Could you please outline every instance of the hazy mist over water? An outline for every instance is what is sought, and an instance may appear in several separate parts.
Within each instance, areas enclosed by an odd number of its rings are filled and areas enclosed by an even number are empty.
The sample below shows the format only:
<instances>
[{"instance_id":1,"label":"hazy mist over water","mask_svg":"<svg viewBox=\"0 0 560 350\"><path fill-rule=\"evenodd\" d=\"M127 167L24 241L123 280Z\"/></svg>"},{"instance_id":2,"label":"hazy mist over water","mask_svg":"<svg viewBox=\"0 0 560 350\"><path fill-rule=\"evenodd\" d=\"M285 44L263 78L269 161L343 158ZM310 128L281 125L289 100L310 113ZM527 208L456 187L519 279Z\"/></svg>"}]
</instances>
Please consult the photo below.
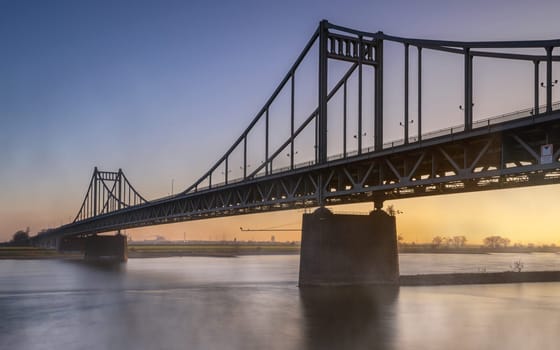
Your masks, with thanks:
<instances>
[{"instance_id":1,"label":"hazy mist over water","mask_svg":"<svg viewBox=\"0 0 560 350\"><path fill-rule=\"evenodd\" d=\"M384 288L299 289L297 285L299 257L294 255L280 256L245 256L237 258L215 258L193 257L146 259L130 259L128 263L116 268L102 268L75 262L36 260L0 260L0 349L451 349L557 349L560 342L560 283ZM449 272L505 271L515 259L524 261L524 270L560 270L560 254L492 254L488 255L420 254L400 254L401 274Z\"/></svg>"}]
</instances>

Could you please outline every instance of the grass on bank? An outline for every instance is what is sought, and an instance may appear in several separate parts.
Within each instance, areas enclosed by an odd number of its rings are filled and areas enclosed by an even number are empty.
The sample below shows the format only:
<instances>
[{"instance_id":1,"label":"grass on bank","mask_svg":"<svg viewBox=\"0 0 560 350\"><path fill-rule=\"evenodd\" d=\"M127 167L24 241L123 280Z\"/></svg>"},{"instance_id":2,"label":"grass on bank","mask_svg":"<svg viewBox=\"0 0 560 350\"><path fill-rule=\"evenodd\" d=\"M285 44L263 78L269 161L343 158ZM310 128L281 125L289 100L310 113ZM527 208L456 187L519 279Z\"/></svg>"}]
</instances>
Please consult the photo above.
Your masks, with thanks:
<instances>
[{"instance_id":1,"label":"grass on bank","mask_svg":"<svg viewBox=\"0 0 560 350\"><path fill-rule=\"evenodd\" d=\"M213 253L219 254L220 253L236 254L257 253L269 254L276 253L299 253L300 249L299 245L290 245L288 244L276 245L262 244L264 245L250 244L190 244L178 245L174 244L142 245L136 245L132 244L128 246L128 253L152 253L156 254L171 253L182 253L186 254L190 253L194 254Z\"/></svg>"},{"instance_id":2,"label":"grass on bank","mask_svg":"<svg viewBox=\"0 0 560 350\"><path fill-rule=\"evenodd\" d=\"M283 244L187 244L159 244L155 245L137 244L131 244L127 246L129 257L171 256L206 255L225 255L229 256L251 254L295 254L299 253L300 249L299 245ZM68 258L79 257L83 254L77 253L62 253L58 252L54 249L46 249L35 247L25 246L21 247L9 246L0 247L0 259L37 259L60 258Z\"/></svg>"},{"instance_id":3,"label":"grass on bank","mask_svg":"<svg viewBox=\"0 0 560 350\"><path fill-rule=\"evenodd\" d=\"M0 259L26 259L49 258L54 258L67 257L67 254L62 254L53 249L46 249L35 247L16 247L12 246L10 247L0 247Z\"/></svg>"}]
</instances>

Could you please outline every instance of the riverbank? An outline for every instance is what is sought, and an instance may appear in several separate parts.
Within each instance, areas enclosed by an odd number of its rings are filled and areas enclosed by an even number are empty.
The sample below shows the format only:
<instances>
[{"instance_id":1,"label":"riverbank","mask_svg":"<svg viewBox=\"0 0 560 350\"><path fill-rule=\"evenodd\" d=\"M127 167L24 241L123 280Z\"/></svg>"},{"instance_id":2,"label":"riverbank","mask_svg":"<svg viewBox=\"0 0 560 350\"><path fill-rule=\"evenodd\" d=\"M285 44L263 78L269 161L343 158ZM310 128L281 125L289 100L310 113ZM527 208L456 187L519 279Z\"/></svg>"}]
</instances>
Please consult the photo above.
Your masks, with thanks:
<instances>
[{"instance_id":1,"label":"riverbank","mask_svg":"<svg viewBox=\"0 0 560 350\"><path fill-rule=\"evenodd\" d=\"M128 246L128 258L145 258L168 257L193 256L220 257L234 257L244 255L280 255L299 254L300 250L300 246L291 244L195 244L156 244L152 245L142 244L134 244Z\"/></svg>"},{"instance_id":2,"label":"riverbank","mask_svg":"<svg viewBox=\"0 0 560 350\"><path fill-rule=\"evenodd\" d=\"M406 275L400 276L400 286L425 286L448 285L483 284L515 283L554 282L560 282L560 271L537 271L517 272L508 271L504 272L496 272L464 273L434 274Z\"/></svg>"},{"instance_id":3,"label":"riverbank","mask_svg":"<svg viewBox=\"0 0 560 350\"><path fill-rule=\"evenodd\" d=\"M0 247L0 260L5 259L15 259L19 260L23 259L27 260L40 259L79 259L83 258L83 254L79 253L61 253L53 249L46 249L42 248L25 246L23 247L16 247L13 246L9 247Z\"/></svg>"},{"instance_id":4,"label":"riverbank","mask_svg":"<svg viewBox=\"0 0 560 350\"><path fill-rule=\"evenodd\" d=\"M132 244L128 245L128 258L150 258L173 257L192 256L215 257L233 257L245 255L290 255L299 254L300 250L299 245L295 245L286 243L288 244L149 244ZM54 249L46 249L35 247L0 247L0 260L5 259L82 259L84 254L77 252L59 252Z\"/></svg>"},{"instance_id":5,"label":"riverbank","mask_svg":"<svg viewBox=\"0 0 560 350\"><path fill-rule=\"evenodd\" d=\"M219 257L233 257L247 255L292 255L300 253L300 245L292 243L245 242L241 243L230 243L195 242L182 244L151 244L133 243L128 245L128 258L148 258L194 256ZM414 254L481 254L504 253L524 253L528 254L545 252L560 254L557 250L552 251L539 249L532 250L515 248L488 249L484 248L460 248L456 249L446 248L433 248L418 246L416 247L399 247L399 253ZM83 254L76 252L68 252L60 253L53 249L45 249L33 247L2 246L0 250L0 259L70 259L81 258Z\"/></svg>"},{"instance_id":6,"label":"riverbank","mask_svg":"<svg viewBox=\"0 0 560 350\"><path fill-rule=\"evenodd\" d=\"M437 254L481 254L504 253L519 253L523 254L540 253L555 253L560 254L560 248L555 246L539 247L504 247L494 248L471 246L457 248L451 247L432 247L428 245L404 245L399 247L399 253Z\"/></svg>"}]
</instances>

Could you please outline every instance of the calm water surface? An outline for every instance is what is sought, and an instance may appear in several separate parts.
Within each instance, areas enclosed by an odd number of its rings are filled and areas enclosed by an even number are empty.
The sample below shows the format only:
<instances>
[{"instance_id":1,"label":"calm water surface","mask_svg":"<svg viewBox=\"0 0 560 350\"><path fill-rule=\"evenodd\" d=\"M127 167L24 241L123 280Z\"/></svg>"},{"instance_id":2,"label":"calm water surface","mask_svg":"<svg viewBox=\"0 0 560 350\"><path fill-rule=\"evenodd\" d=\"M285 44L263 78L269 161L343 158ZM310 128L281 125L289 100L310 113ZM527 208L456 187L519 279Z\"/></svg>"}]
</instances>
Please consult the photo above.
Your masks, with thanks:
<instances>
[{"instance_id":1,"label":"calm water surface","mask_svg":"<svg viewBox=\"0 0 560 350\"><path fill-rule=\"evenodd\" d=\"M0 349L454 349L560 349L560 283L552 283L386 288L298 289L297 284L299 256L246 256L238 258L213 258L191 257L147 259L133 259L118 268L101 268L75 262L0 260ZM433 255L429 254L401 254L401 274L448 272L505 271L517 259L523 260L526 270L560 270L560 254Z\"/></svg>"}]
</instances>

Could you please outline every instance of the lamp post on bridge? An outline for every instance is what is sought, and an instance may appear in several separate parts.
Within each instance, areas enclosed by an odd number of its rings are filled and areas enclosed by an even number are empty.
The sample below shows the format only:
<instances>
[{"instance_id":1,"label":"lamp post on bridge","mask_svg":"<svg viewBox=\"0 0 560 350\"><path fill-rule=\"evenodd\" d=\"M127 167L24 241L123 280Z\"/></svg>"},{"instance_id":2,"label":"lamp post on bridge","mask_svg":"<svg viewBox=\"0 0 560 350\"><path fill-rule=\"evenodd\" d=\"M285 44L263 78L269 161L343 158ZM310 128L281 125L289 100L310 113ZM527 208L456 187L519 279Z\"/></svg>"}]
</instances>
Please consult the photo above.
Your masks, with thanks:
<instances>
[{"instance_id":1,"label":"lamp post on bridge","mask_svg":"<svg viewBox=\"0 0 560 350\"><path fill-rule=\"evenodd\" d=\"M471 129L472 128L472 124L473 108L475 104L474 102L471 102L471 106L469 109L468 114L470 115L469 120L470 120L470 124L466 124L468 123L465 121L464 130L467 131ZM462 106L464 105L459 105L459 110L464 111L462 112L467 113L467 111L465 111L465 107ZM451 130L451 133L453 133L453 127Z\"/></svg>"},{"instance_id":2,"label":"lamp post on bridge","mask_svg":"<svg viewBox=\"0 0 560 350\"><path fill-rule=\"evenodd\" d=\"M413 124L414 122L414 120L409 120L407 124L406 120L405 123L401 122L399 122L399 125L404 128L404 144L408 144L409 140L409 130L408 126Z\"/></svg>"},{"instance_id":3,"label":"lamp post on bridge","mask_svg":"<svg viewBox=\"0 0 560 350\"><path fill-rule=\"evenodd\" d=\"M464 111L464 109L463 105L459 105L459 109L462 111ZM474 103L470 104L474 107L475 104Z\"/></svg>"},{"instance_id":4,"label":"lamp post on bridge","mask_svg":"<svg viewBox=\"0 0 560 350\"><path fill-rule=\"evenodd\" d=\"M549 84L544 84L546 83L542 82L540 84L541 87L546 89L547 93L546 92L547 100L546 112L551 112L552 110L552 97L548 97L552 95L552 88L556 86L558 84L558 80L556 78L553 82L551 79ZM538 92L536 92L536 96L535 98L537 102L534 104L536 105L534 114L538 114Z\"/></svg>"},{"instance_id":5,"label":"lamp post on bridge","mask_svg":"<svg viewBox=\"0 0 560 350\"><path fill-rule=\"evenodd\" d=\"M544 84L546 83L542 82L540 84L541 87L547 90L547 97L548 95L548 91L550 87L550 94L552 94L552 88L556 86L558 83L558 79L556 79L553 81L551 80L549 84ZM548 100L547 103L547 112L552 109L552 106L549 107L548 104Z\"/></svg>"},{"instance_id":6,"label":"lamp post on bridge","mask_svg":"<svg viewBox=\"0 0 560 350\"><path fill-rule=\"evenodd\" d=\"M297 151L293 151L293 153L287 153L286 155L289 159L290 157L290 170L293 170L294 168L294 162L295 154L296 156L299 152L296 150Z\"/></svg>"},{"instance_id":7,"label":"lamp post on bridge","mask_svg":"<svg viewBox=\"0 0 560 350\"><path fill-rule=\"evenodd\" d=\"M361 154L363 145L362 144L361 139L367 135L367 132L365 132L361 134L361 137L360 134L355 134L354 133L353 138L357 140L358 146L358 154Z\"/></svg>"},{"instance_id":8,"label":"lamp post on bridge","mask_svg":"<svg viewBox=\"0 0 560 350\"><path fill-rule=\"evenodd\" d=\"M555 80L551 83L551 87L553 87L558 84L558 80L557 79ZM540 86L544 88L548 87L547 86L544 82L541 82Z\"/></svg>"}]
</instances>

